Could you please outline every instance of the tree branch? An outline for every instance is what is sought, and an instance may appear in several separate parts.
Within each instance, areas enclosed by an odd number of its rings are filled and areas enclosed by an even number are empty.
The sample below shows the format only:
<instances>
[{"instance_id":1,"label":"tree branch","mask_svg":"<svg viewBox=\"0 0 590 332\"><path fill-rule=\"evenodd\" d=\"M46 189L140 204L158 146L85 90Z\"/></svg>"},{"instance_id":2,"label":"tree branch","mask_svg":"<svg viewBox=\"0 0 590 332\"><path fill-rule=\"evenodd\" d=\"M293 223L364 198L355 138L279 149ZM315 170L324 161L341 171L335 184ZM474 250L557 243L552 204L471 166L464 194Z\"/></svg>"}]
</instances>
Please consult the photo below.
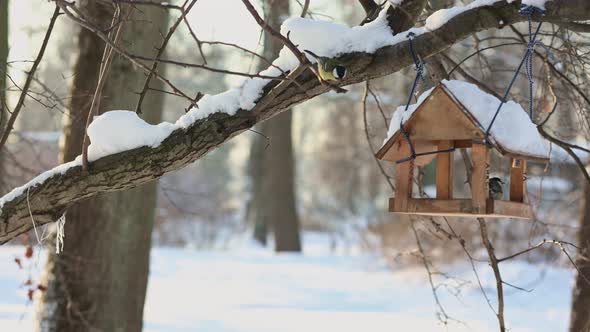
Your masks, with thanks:
<instances>
[{"instance_id":1,"label":"tree branch","mask_svg":"<svg viewBox=\"0 0 590 332\"><path fill-rule=\"evenodd\" d=\"M290 85L278 92L274 90L281 81L273 80L264 87L262 95L250 111L240 110L233 115L219 112L197 121L188 128L176 130L156 148L142 147L102 158L91 163L89 171L84 173L79 165L62 172L57 172L45 179L34 180L38 184L29 188L30 210L38 226L57 220L68 206L76 202L96 195L101 192L125 190L156 179L169 172L177 170L193 162L231 138L250 128L256 124L315 96L328 92L330 88L321 84L312 73L304 72L296 78L298 85ZM525 17L518 15L518 4L501 1L491 5L470 9L455 17L436 30L419 35L414 40L414 48L424 59L437 54L474 33L497 27L499 19L508 24L524 21ZM378 50L374 54L358 53L344 54L338 59L348 67L349 75L338 85L348 85L388 75L414 63L408 51L408 42L404 41ZM4 198L5 202L0 213L0 243L4 243L32 228L24 190L11 195L11 200ZM583 0L557 0L546 4L547 12L543 19L552 22L561 22L590 19L590 2Z\"/></svg>"}]
</instances>

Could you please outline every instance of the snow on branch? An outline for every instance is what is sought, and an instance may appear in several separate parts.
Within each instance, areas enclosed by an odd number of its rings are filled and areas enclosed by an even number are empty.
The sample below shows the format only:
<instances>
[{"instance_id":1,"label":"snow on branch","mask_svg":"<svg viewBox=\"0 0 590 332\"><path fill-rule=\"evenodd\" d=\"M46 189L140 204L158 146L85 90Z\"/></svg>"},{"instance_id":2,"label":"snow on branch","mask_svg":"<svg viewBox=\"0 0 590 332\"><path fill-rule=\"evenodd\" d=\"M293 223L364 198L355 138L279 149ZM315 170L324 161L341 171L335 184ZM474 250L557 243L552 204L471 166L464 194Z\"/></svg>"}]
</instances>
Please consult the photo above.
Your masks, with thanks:
<instances>
[{"instance_id":1,"label":"snow on branch","mask_svg":"<svg viewBox=\"0 0 590 332\"><path fill-rule=\"evenodd\" d=\"M290 50L283 49L278 59L261 75L281 77L276 79L258 77L244 80L240 86L214 96L206 95L199 101L198 106L173 123L163 123L156 126L147 125L128 112L108 112L96 120L89 132L91 143L89 151L90 169L83 172L79 159L44 173L0 199L0 243L4 243L33 227L31 216L38 225L58 220L69 205L103 192L129 189L150 181L190 164L221 144L258 123L300 103L327 92L331 89L321 84L311 72L298 70L299 61ZM308 49L321 56L337 57L346 65L349 74L339 85L344 86L391 74L413 63L408 50L407 31L393 36L387 22L385 9L377 19L361 27L349 28L341 25L298 18L287 19L280 32L288 36L301 50ZM424 58L435 55L476 32L500 27L525 20L518 12L519 1L478 0L454 15L445 14L437 19L436 25L409 29L417 36L414 41L415 50ZM547 10L543 20L560 24L590 19L590 3L586 0L556 0L544 3ZM119 130L116 138L107 138L104 131L116 122L124 123L125 129ZM278 68L298 74L286 80Z\"/></svg>"}]
</instances>

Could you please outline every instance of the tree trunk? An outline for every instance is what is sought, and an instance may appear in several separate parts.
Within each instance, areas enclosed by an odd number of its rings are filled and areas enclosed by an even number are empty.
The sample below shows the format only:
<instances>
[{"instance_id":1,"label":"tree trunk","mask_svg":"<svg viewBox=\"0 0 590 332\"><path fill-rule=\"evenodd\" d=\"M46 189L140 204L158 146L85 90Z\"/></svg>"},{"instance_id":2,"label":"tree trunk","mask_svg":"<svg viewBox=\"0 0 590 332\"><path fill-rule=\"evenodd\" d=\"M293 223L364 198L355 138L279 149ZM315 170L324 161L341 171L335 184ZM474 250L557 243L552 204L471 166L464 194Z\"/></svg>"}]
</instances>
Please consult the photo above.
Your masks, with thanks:
<instances>
[{"instance_id":1,"label":"tree trunk","mask_svg":"<svg viewBox=\"0 0 590 332\"><path fill-rule=\"evenodd\" d=\"M38 312L39 331L141 331L143 310L149 267L149 254L156 202L156 182L129 191L103 194L93 199L73 205L66 213L64 252L56 256L51 248L44 278L48 290L43 293ZM61 145L61 162L70 161L80 154L87 116L97 80L104 44L99 38L83 28L78 35L79 54L75 69L71 103L68 114L64 118L64 135ZM158 30L166 31L167 15L165 11L144 6L141 11L135 10L126 24L120 44L136 53L155 57L155 49L161 42L161 36ZM136 92L141 89L145 76L141 70L132 66L129 62L115 55L109 77L102 95L100 112L115 109L134 109L137 98ZM111 7L94 1L82 2L82 9L97 22L105 27L110 24L112 17ZM149 96L142 105L146 121L154 123L160 121L163 96ZM162 89L161 83L152 80L152 87Z\"/></svg>"},{"instance_id":2,"label":"tree trunk","mask_svg":"<svg viewBox=\"0 0 590 332\"><path fill-rule=\"evenodd\" d=\"M268 126L269 122L263 122L255 128L261 135L256 134L253 138L250 149L249 170L248 168L251 184L251 197L247 207L247 213L246 217L249 225L254 225L253 234L254 239L263 246L267 246L267 239L269 228L268 226L269 222L268 209L264 209L265 199L265 195L269 191L263 187L268 186L268 175L266 171L267 163L265 160L266 156L266 151L268 144L267 138L262 136L268 134Z\"/></svg>"},{"instance_id":3,"label":"tree trunk","mask_svg":"<svg viewBox=\"0 0 590 332\"><path fill-rule=\"evenodd\" d=\"M8 0L0 0L0 138L4 132L7 119L9 115L6 108L6 77L8 54ZM6 179L2 179L2 175L6 173L4 171L3 156L2 158L3 151L0 151L0 193L5 193L7 188L4 188Z\"/></svg>"},{"instance_id":4,"label":"tree trunk","mask_svg":"<svg viewBox=\"0 0 590 332\"><path fill-rule=\"evenodd\" d=\"M274 230L275 246L275 251L301 251L301 247L299 231L299 222L296 210L294 156L293 152L291 128L292 124L292 111L288 110L275 118L270 120L258 127L258 131L269 137L270 143L266 138L258 136L254 139L251 147L250 164L250 173L252 184L252 197L249 203L247 217L250 224L254 224L254 238L262 244L266 244L266 236L270 226ZM283 19L289 15L289 0L276 0L274 1L266 1L267 9L266 21L274 28L279 29ZM273 59L277 57L283 44L265 32L264 37L264 56L268 59Z\"/></svg>"},{"instance_id":5,"label":"tree trunk","mask_svg":"<svg viewBox=\"0 0 590 332\"><path fill-rule=\"evenodd\" d=\"M570 320L570 332L585 332L590 331L590 284L588 280L590 280L590 188L589 184L585 181L584 186L584 195L582 211L580 219L580 227L578 235L578 243L579 247L578 258L576 261L579 270L573 290L571 315Z\"/></svg>"},{"instance_id":6,"label":"tree trunk","mask_svg":"<svg viewBox=\"0 0 590 332\"><path fill-rule=\"evenodd\" d=\"M269 191L266 196L266 201L265 208L269 209L269 219L272 223L274 231L275 251L280 252L286 251L291 252L301 252L301 244L299 230L299 222L296 209L295 186L295 172L294 167L295 163L293 152L291 131L292 123L292 111L287 111L279 115L269 123L268 134L271 140L271 146L267 151L268 173L266 174L270 179L270 183L267 187Z\"/></svg>"}]
</instances>

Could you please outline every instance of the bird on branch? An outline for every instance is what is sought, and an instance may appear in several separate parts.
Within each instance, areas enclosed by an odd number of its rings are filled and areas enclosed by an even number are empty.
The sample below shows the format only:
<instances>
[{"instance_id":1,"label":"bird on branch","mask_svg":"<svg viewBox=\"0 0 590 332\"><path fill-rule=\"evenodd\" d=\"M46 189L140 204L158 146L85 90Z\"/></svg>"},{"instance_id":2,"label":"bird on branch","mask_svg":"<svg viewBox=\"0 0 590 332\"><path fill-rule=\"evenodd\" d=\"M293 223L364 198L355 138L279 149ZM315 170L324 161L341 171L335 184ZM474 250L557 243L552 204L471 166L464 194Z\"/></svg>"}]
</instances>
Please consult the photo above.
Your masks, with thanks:
<instances>
[{"instance_id":1,"label":"bird on branch","mask_svg":"<svg viewBox=\"0 0 590 332\"><path fill-rule=\"evenodd\" d=\"M330 58L316 55L316 54L308 50L304 51L316 59L318 63L318 72L321 78L325 81L340 81L346 77L347 70L343 63L342 63L337 60Z\"/></svg>"}]
</instances>

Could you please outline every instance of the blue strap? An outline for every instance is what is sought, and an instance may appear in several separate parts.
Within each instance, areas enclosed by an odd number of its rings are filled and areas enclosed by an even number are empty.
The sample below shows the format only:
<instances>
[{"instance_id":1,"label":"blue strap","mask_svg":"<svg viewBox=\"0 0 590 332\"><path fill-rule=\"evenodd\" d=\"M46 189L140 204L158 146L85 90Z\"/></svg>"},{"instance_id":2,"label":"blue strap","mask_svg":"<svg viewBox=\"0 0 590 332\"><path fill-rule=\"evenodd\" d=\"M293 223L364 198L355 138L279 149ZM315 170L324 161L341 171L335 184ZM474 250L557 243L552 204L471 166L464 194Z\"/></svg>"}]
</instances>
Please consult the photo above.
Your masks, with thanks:
<instances>
[{"instance_id":1,"label":"blue strap","mask_svg":"<svg viewBox=\"0 0 590 332\"><path fill-rule=\"evenodd\" d=\"M408 110L411 103L412 98L414 95L419 82L424 79L424 63L420 57L416 53L413 46L413 39L415 38L415 34L413 32L409 32L407 36L409 43L409 50L415 65L416 76L414 81L412 85L411 91L409 96L405 107L404 112ZM403 115L400 119L400 130L408 144L410 148L410 156L406 158L401 159L395 162L398 164L413 160L417 157L420 156L439 153L450 152L454 151L454 148L444 150L440 150L420 153L416 153L415 148L409 136L409 134L405 129L403 123Z\"/></svg>"},{"instance_id":2,"label":"blue strap","mask_svg":"<svg viewBox=\"0 0 590 332\"><path fill-rule=\"evenodd\" d=\"M528 31L529 41L527 45L527 49L511 81L508 86L502 99L485 133L485 142L489 144L488 138L491 129L510 92L523 66L525 67L525 71L529 82L529 116L533 121L533 112L534 106L533 102L534 86L533 65L534 55L534 47L540 45L545 48L550 57L553 57L549 51L537 38L543 22L540 22L535 31L533 33L532 24L532 16L536 13L542 15L546 12L542 9L534 6L522 4L518 14L528 17Z\"/></svg>"}]
</instances>

